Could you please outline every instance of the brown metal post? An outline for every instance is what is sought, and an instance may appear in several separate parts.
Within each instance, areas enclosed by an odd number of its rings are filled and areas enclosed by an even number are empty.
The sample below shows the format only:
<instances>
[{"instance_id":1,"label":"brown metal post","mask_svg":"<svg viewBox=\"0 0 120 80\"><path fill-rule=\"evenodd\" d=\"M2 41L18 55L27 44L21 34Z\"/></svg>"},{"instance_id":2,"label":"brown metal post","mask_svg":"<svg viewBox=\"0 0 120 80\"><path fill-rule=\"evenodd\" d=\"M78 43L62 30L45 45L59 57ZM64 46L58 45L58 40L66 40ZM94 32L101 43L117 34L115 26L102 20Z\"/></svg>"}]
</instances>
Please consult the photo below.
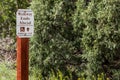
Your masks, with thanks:
<instances>
[{"instance_id":1,"label":"brown metal post","mask_svg":"<svg viewBox=\"0 0 120 80\"><path fill-rule=\"evenodd\" d=\"M28 55L29 51L29 38L21 38L17 37L17 80L28 80L28 71L29 71L28 66L29 62L28 64L29 60L29 53Z\"/></svg>"}]
</instances>

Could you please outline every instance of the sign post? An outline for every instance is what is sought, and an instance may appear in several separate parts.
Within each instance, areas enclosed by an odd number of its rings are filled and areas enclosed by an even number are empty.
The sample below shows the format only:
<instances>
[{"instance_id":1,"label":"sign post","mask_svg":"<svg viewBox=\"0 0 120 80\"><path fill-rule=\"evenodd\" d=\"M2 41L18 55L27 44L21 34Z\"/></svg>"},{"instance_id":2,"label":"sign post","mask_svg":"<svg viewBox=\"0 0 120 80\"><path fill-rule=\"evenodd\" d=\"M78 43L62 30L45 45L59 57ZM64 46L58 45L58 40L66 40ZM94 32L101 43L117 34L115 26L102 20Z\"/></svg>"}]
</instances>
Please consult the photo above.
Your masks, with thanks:
<instances>
[{"instance_id":1,"label":"sign post","mask_svg":"<svg viewBox=\"0 0 120 80\"><path fill-rule=\"evenodd\" d=\"M33 29L34 23L34 17L33 12L29 9L18 9L17 13L16 14L17 19L16 21L17 25L15 26L17 26L16 30L17 36L17 80L28 80L29 66L28 67L29 63L29 39L32 35L33 37L34 27Z\"/></svg>"},{"instance_id":2,"label":"sign post","mask_svg":"<svg viewBox=\"0 0 120 80\"><path fill-rule=\"evenodd\" d=\"M17 80L28 80L28 65L29 63L28 64L29 59L28 55L29 51L29 38L21 38L17 37Z\"/></svg>"}]
</instances>

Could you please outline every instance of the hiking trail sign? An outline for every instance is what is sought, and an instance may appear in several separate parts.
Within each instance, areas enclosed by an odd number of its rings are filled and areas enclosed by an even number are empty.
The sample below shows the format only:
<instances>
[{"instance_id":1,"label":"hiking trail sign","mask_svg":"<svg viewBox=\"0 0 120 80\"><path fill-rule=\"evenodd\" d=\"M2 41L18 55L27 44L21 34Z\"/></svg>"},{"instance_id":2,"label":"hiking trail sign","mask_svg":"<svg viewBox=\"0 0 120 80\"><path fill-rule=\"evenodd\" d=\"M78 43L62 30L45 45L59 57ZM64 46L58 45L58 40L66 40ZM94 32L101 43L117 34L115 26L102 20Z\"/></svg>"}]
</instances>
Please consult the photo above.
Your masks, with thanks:
<instances>
[{"instance_id":1,"label":"hiking trail sign","mask_svg":"<svg viewBox=\"0 0 120 80\"><path fill-rule=\"evenodd\" d=\"M21 38L29 38L33 36L34 32L34 15L31 9L18 9L17 13L16 14L16 19L17 17L16 22L17 22L16 25L17 27L16 28L17 36Z\"/></svg>"},{"instance_id":2,"label":"hiking trail sign","mask_svg":"<svg viewBox=\"0 0 120 80\"><path fill-rule=\"evenodd\" d=\"M17 42L17 79L15 80L29 80L29 75L28 77L29 71L29 38L33 36L34 32L34 16L32 10L28 9L18 9L18 11L16 13L16 26Z\"/></svg>"}]
</instances>

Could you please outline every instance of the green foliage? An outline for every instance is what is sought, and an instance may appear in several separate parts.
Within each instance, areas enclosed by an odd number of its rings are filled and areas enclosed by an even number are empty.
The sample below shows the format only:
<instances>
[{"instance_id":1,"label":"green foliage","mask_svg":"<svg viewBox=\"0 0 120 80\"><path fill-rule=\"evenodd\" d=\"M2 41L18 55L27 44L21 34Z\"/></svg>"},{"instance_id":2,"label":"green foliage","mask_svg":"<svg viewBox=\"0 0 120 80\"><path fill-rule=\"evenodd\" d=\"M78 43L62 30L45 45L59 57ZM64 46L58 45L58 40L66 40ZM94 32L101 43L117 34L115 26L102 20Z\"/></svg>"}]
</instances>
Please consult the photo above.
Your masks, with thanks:
<instances>
[{"instance_id":1,"label":"green foliage","mask_svg":"<svg viewBox=\"0 0 120 80\"><path fill-rule=\"evenodd\" d=\"M49 76L46 76L46 77L42 75L40 70L36 68L35 68L31 70L30 71L29 80L72 80L73 75L72 77L71 73L68 74L70 75L64 75L64 73L63 73L59 70L55 71L51 70L49 73ZM6 62L0 62L0 80L15 80L16 78L16 71L13 67L13 64L15 63L8 61ZM106 80L103 74L102 74L98 76L97 80ZM79 77L81 78L75 79L78 80L86 80L84 76ZM97 79L92 79L95 80ZM107 80L109 80L108 78Z\"/></svg>"},{"instance_id":2,"label":"green foliage","mask_svg":"<svg viewBox=\"0 0 120 80\"><path fill-rule=\"evenodd\" d=\"M54 71L55 70L59 69L67 74L67 70L74 71L76 72L77 71L79 70L80 60L79 55L78 55L73 54L79 49L79 45L74 42L74 37L72 21L72 14L74 13L75 3L74 1L70 0L71 1L59 0L55 0L57 1L51 0L44 1L42 0L33 0L31 7L34 12L35 16L35 34L31 40L31 49L30 54L31 52L30 58L31 66L38 66L42 71L44 75L47 75L47 72L51 70L51 67ZM74 66L74 65L78 65L79 66ZM76 75L75 73L74 75ZM75 70L76 68L76 71Z\"/></svg>"},{"instance_id":3,"label":"green foliage","mask_svg":"<svg viewBox=\"0 0 120 80\"><path fill-rule=\"evenodd\" d=\"M82 58L87 60L86 68L85 72L89 77L91 80L90 76L98 74L102 72L105 72L110 78L111 73L114 74L110 70L114 69L118 67L119 67L118 63L115 63L115 61L119 61L120 57L119 54L120 54L119 50L120 46L120 39L119 41L120 35L120 14L120 1L118 0L96 0L92 0L86 5L84 4L84 0L78 0L77 4L77 8L74 19L75 21L73 22L75 26L75 29L74 29L77 34L77 32L81 34L82 34L81 43L82 43L81 47L83 48L83 53ZM80 29L82 30L78 32L78 29ZM116 64L116 66L114 65ZM82 5L79 5L80 4Z\"/></svg>"},{"instance_id":4,"label":"green foliage","mask_svg":"<svg viewBox=\"0 0 120 80\"><path fill-rule=\"evenodd\" d=\"M28 0L23 0L25 1L19 0L4 0L0 1L0 36L2 37L6 37L8 35L12 37L15 37L16 35L15 31L16 33L16 13L17 9L21 9L22 8L23 9L24 7L24 9L28 7L29 5L30 7L30 2L29 4Z\"/></svg>"},{"instance_id":5,"label":"green foliage","mask_svg":"<svg viewBox=\"0 0 120 80\"><path fill-rule=\"evenodd\" d=\"M66 75L59 70L55 71L51 70L48 77L47 75L46 77L42 75L40 71L38 71L40 70L36 68L31 70L31 75L30 73L29 79L31 80L35 79L36 80L73 80L72 77L73 77L71 73L68 74L70 75ZM107 77L102 73L98 75L96 79L94 76L90 79L95 80L111 80L109 78L105 78ZM87 80L85 76L83 76L85 75L81 76L75 80Z\"/></svg>"},{"instance_id":6,"label":"green foliage","mask_svg":"<svg viewBox=\"0 0 120 80\"><path fill-rule=\"evenodd\" d=\"M15 69L13 69L12 65L14 64L11 62L0 62L0 80L15 80L16 78L16 73Z\"/></svg>"},{"instance_id":7,"label":"green foliage","mask_svg":"<svg viewBox=\"0 0 120 80\"><path fill-rule=\"evenodd\" d=\"M44 79L40 70L39 69L34 67L35 68L30 69L30 73L29 78L31 80L43 80Z\"/></svg>"},{"instance_id":8,"label":"green foliage","mask_svg":"<svg viewBox=\"0 0 120 80\"><path fill-rule=\"evenodd\" d=\"M33 0L32 3L31 7L34 12L35 16L35 35L31 38L30 59L30 64L32 69L32 67L36 67L41 70L41 75L44 77L48 76L49 72L52 68L55 71L59 69L62 73L66 75L70 72L71 72L73 76L72 79L75 80L81 75L85 75L85 76L87 80L91 80L93 76L92 77L93 74L95 79L97 79L98 75L96 74L104 73L108 77L113 78L111 79L116 79L114 76L118 77L115 72L114 69L116 69L120 70L119 66L120 64L119 62L120 58L119 54L120 54L119 50L120 48L120 18L120 1L118 0L108 0L110 1L104 0L46 0L48 1L40 0Z\"/></svg>"},{"instance_id":9,"label":"green foliage","mask_svg":"<svg viewBox=\"0 0 120 80\"><path fill-rule=\"evenodd\" d=\"M51 73L49 78L47 79L52 80L72 80L72 76L71 75L69 76L70 75L65 76L60 70L55 71L58 73L56 75L55 73L52 69L52 73Z\"/></svg>"},{"instance_id":10,"label":"green foliage","mask_svg":"<svg viewBox=\"0 0 120 80\"><path fill-rule=\"evenodd\" d=\"M29 80L72 80L73 75L72 77L71 73L68 74L70 75L64 75L64 73L63 73L59 70L55 71L51 70L49 74L49 76L45 77L42 75L40 70L36 68L35 68L31 70L30 71ZM13 62L8 62L10 61L6 62L0 62L0 80L15 80L16 78L16 71L13 67ZM110 79L106 79L103 74L102 74L98 76L97 80L108 80ZM86 77L82 76L79 78L75 80L86 80L88 80L84 78ZM95 80L97 79L93 79L91 80Z\"/></svg>"}]
</instances>

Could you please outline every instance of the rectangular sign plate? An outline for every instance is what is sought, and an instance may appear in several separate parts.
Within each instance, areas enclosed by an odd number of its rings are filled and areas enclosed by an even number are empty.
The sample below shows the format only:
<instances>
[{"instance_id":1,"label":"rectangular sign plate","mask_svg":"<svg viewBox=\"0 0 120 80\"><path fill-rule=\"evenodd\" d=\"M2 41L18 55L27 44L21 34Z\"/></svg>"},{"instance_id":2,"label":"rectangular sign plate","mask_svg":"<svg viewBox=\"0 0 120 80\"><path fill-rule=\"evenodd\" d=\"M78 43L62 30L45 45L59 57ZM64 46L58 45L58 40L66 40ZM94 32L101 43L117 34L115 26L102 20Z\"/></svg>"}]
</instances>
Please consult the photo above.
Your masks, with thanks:
<instances>
[{"instance_id":1,"label":"rectangular sign plate","mask_svg":"<svg viewBox=\"0 0 120 80\"><path fill-rule=\"evenodd\" d=\"M32 11L33 10L27 9L18 9L18 10L16 14L17 19L16 20L16 25L17 27L16 28L17 36L21 38L29 38L33 36L34 32L34 15Z\"/></svg>"}]
</instances>

